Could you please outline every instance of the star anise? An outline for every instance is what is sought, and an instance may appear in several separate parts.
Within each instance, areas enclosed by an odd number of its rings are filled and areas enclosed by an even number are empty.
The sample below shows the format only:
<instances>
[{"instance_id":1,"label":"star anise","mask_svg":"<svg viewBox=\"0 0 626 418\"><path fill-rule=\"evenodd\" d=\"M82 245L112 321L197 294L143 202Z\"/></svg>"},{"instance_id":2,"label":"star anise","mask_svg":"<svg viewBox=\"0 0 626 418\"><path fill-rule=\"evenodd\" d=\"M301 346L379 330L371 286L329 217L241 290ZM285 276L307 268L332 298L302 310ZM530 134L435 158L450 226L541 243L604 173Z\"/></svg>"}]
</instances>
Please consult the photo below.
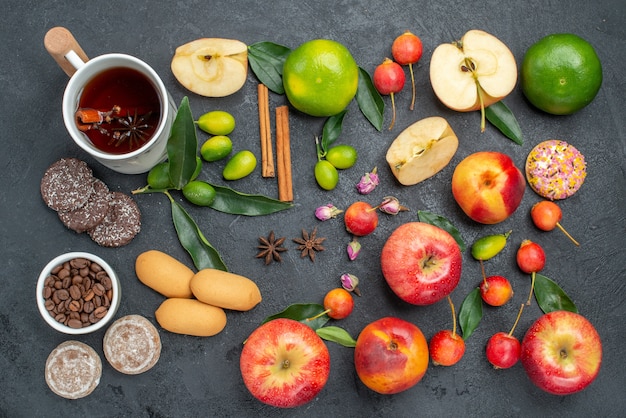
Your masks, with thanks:
<instances>
[{"instance_id":1,"label":"star anise","mask_svg":"<svg viewBox=\"0 0 626 418\"><path fill-rule=\"evenodd\" d=\"M315 256L316 252L326 250L321 244L327 238L320 238L316 237L317 232L317 228L316 226L310 234L306 230L302 229L302 238L296 238L292 240L300 245L296 248L301 251L301 257L305 257L308 255L311 261L315 262Z\"/></svg>"},{"instance_id":2,"label":"star anise","mask_svg":"<svg viewBox=\"0 0 626 418\"><path fill-rule=\"evenodd\" d=\"M114 144L115 148L127 140L129 147L131 151L135 146L138 148L146 142L149 136L147 132L152 126L147 123L152 114L151 111L143 115L137 115L137 109L136 109L133 117L129 112L126 117L118 118L117 120L122 126L119 128L112 128L113 133L109 142L109 145Z\"/></svg>"},{"instance_id":3,"label":"star anise","mask_svg":"<svg viewBox=\"0 0 626 418\"><path fill-rule=\"evenodd\" d=\"M263 237L259 237L260 244L257 248L261 250L256 256L256 258L265 258L265 265L271 264L272 260L279 262L283 262L280 254L281 253L288 250L282 246L285 240L285 236L277 239L275 237L274 231L270 231L268 238Z\"/></svg>"}]
</instances>

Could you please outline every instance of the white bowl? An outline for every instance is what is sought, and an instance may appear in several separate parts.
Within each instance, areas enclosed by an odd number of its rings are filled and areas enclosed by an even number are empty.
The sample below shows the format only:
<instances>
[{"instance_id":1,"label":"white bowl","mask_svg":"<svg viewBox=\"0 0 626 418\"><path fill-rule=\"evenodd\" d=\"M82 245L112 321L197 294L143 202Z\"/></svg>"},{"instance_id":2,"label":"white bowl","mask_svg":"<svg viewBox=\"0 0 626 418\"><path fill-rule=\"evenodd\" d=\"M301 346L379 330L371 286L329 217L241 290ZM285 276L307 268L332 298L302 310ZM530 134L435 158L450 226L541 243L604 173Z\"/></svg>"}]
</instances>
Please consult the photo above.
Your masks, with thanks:
<instances>
[{"instance_id":1,"label":"white bowl","mask_svg":"<svg viewBox=\"0 0 626 418\"><path fill-rule=\"evenodd\" d=\"M53 328L58 331L66 334L77 335L90 333L100 329L109 323L116 313L120 303L121 297L121 286L117 275L110 265L101 258L93 254L85 252L70 252L58 256L49 262L42 270L39 276L36 288L36 300L39 311L43 319ZM72 328L56 320L47 310L45 304L45 299L43 295L44 287L44 283L55 267L76 258L85 258L100 265L106 271L112 282L112 297L107 314L97 322L89 326L80 328Z\"/></svg>"}]
</instances>

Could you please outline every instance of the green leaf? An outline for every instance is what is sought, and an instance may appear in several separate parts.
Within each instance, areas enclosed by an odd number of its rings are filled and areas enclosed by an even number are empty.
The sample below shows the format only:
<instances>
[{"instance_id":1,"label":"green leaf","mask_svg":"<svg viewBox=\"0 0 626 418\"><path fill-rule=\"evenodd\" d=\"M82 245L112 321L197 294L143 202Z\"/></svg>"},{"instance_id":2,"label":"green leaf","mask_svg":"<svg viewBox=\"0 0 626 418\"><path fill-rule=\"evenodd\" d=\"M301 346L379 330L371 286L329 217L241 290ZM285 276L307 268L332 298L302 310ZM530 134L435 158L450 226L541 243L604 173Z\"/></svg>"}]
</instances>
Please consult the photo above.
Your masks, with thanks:
<instances>
[{"instance_id":1,"label":"green leaf","mask_svg":"<svg viewBox=\"0 0 626 418\"><path fill-rule=\"evenodd\" d=\"M463 252L466 250L466 245L459 232L449 220L444 217L428 212L419 210L418 213L418 217L421 222L429 223L442 229L450 233L460 247L460 251Z\"/></svg>"},{"instance_id":2,"label":"green leaf","mask_svg":"<svg viewBox=\"0 0 626 418\"><path fill-rule=\"evenodd\" d=\"M204 236L194 221L181 205L176 202L168 193L167 194L171 202L172 219L181 245L185 248L192 258L195 266L199 271L205 268L212 268L227 271L228 270L220 255Z\"/></svg>"},{"instance_id":3,"label":"green leaf","mask_svg":"<svg viewBox=\"0 0 626 418\"><path fill-rule=\"evenodd\" d=\"M322 149L322 153L325 154L330 147L336 140L341 134L342 130L342 125L344 117L347 112L347 109L345 109L339 113L328 118L325 123L323 129L321 145Z\"/></svg>"},{"instance_id":4,"label":"green leaf","mask_svg":"<svg viewBox=\"0 0 626 418\"><path fill-rule=\"evenodd\" d=\"M369 74L359 66L359 74L358 87L356 95L356 99L360 109L363 114L378 131L382 131L384 108L384 102L380 94L376 89Z\"/></svg>"},{"instance_id":5,"label":"green leaf","mask_svg":"<svg viewBox=\"0 0 626 418\"><path fill-rule=\"evenodd\" d=\"M328 326L316 329L316 333L324 340L331 341L337 343L346 347L355 347L356 342L348 332L342 328L334 326Z\"/></svg>"},{"instance_id":6,"label":"green leaf","mask_svg":"<svg viewBox=\"0 0 626 418\"><path fill-rule=\"evenodd\" d=\"M485 108L485 113L487 120L502 132L507 137L519 145L523 145L523 142L521 129L515 117L510 109L501 100Z\"/></svg>"},{"instance_id":7,"label":"green leaf","mask_svg":"<svg viewBox=\"0 0 626 418\"><path fill-rule=\"evenodd\" d=\"M172 125L170 134L167 145L167 152L169 163L169 175L173 188L180 190L189 182L192 177L197 166L197 143L196 128L189 104L188 98L185 96L182 100Z\"/></svg>"},{"instance_id":8,"label":"green leaf","mask_svg":"<svg viewBox=\"0 0 626 418\"><path fill-rule=\"evenodd\" d=\"M277 94L284 94L284 88L282 80L282 73L284 63L291 50L287 47L270 42L260 42L248 46L248 60L252 70L261 83L265 84L270 90Z\"/></svg>"},{"instance_id":9,"label":"green leaf","mask_svg":"<svg viewBox=\"0 0 626 418\"><path fill-rule=\"evenodd\" d=\"M578 312L577 308L574 303L559 286L557 283L545 276L536 273L535 278L534 291L537 302L542 311L546 313L558 310L564 310L576 313Z\"/></svg>"},{"instance_id":10,"label":"green leaf","mask_svg":"<svg viewBox=\"0 0 626 418\"><path fill-rule=\"evenodd\" d=\"M316 317L318 315L324 312L324 307L319 304L312 304L296 303L289 306L282 311L266 318L262 323L265 323L271 320L279 318L287 318L301 322L309 326L313 329L316 330L324 326L330 319L326 314ZM315 319L309 319L315 317Z\"/></svg>"},{"instance_id":11,"label":"green leaf","mask_svg":"<svg viewBox=\"0 0 626 418\"><path fill-rule=\"evenodd\" d=\"M466 341L478 326L482 318L482 297L481 299L479 288L476 288L470 292L463 301L459 311L459 324L461 328L463 339Z\"/></svg>"},{"instance_id":12,"label":"green leaf","mask_svg":"<svg viewBox=\"0 0 626 418\"><path fill-rule=\"evenodd\" d=\"M253 216L267 215L273 213L291 208L293 204L289 202L285 202L265 196L256 194L247 194L239 192L227 187L211 184L214 188L216 192L215 198L209 207L221 212L238 215Z\"/></svg>"}]
</instances>

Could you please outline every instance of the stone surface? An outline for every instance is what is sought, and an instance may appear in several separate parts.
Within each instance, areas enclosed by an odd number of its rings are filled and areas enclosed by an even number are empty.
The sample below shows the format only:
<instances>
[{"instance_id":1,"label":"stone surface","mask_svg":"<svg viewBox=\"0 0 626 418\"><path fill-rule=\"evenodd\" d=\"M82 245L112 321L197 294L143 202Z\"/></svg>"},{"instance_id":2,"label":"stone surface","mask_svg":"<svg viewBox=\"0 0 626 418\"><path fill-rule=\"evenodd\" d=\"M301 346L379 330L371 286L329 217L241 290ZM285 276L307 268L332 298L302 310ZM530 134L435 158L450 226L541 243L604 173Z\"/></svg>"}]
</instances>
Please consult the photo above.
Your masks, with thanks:
<instances>
[{"instance_id":1,"label":"stone surface","mask_svg":"<svg viewBox=\"0 0 626 418\"><path fill-rule=\"evenodd\" d=\"M626 60L626 7L623 0L561 2L490 0L480 2L424 1L243 1L129 2L118 0L77 4L66 0L46 3L9 0L3 13L0 77L3 92L0 215L0 249L4 267L0 297L0 416L131 416L135 417L272 416L620 416L626 405L623 337L626 333L624 290L626 242L626 133L623 114L626 104L623 64ZM235 149L249 148L260 157L256 95L257 79L251 71L244 89L224 99L207 99L190 93L177 83L168 66L176 47L200 37L226 37L247 42L270 41L293 48L305 41L326 36L348 46L359 65L370 73L389 54L392 40L408 28L422 38L426 52L416 68L418 96L414 112L409 111L410 87L395 96L398 113L394 131L387 131L391 108L387 97L383 132L375 131L352 102L338 143L355 145L360 155L355 167L340 173L339 187L330 193L317 188L312 174L316 158L313 136L321 134L323 121L290 111L295 208L263 218L238 217L182 203L233 272L256 280L264 301L250 312L229 312L226 330L212 338L192 338L161 331L162 358L153 369L136 376L123 375L105 363L100 384L89 397L69 402L52 393L45 384L44 367L48 354L68 337L51 330L39 316L33 296L38 272L52 258L65 251L90 251L106 259L118 272L124 293L118 315L140 314L151 320L163 298L140 283L133 273L135 256L151 248L164 251L193 267L192 261L176 239L167 198L160 194L135 196L142 213L142 232L125 248L101 248L85 235L68 231L39 197L39 183L46 168L62 156L84 159L112 191L129 192L146 184L145 175L119 175L92 160L72 142L63 125L60 101L68 78L42 46L44 35L52 26L68 26L90 58L108 52L125 52L147 61L159 73L177 104L188 95L194 116L219 108L234 114L238 125L231 135ZM239 356L244 340L263 319L296 302L321 302L326 291L339 285L339 276L347 271L359 277L361 294L350 317L337 323L355 337L367 323L390 314L415 322L429 339L438 330L452 326L447 303L418 308L399 301L383 281L378 256L386 238L401 223L416 219L418 209L440 214L453 222L468 244L486 234L513 230L507 249L485 265L488 273L508 276L517 291L512 303L498 309L485 308L483 321L467 342L467 352L459 364L450 368L430 367L423 380L408 392L392 396L376 395L359 382L353 367L353 350L330 342L331 373L328 385L310 405L288 412L261 405L245 389L239 371ZM531 108L518 87L506 100L524 130L524 146L515 145L491 126L481 135L478 113L456 113L445 108L434 96L427 75L430 55L437 44L454 40L473 27L486 30L508 44L520 64L526 49L545 34L571 31L593 43L604 65L604 83L595 101L576 115L554 117ZM528 237L544 245L548 261L543 273L559 283L596 327L604 342L604 363L597 380L584 392L564 398L544 394L532 385L520 365L505 371L492 369L484 355L486 340L495 332L509 330L531 281L516 268L514 254L520 242ZM528 210L540 198L528 188L518 212L502 224L484 227L469 220L453 200L449 183L455 165L472 152L491 149L509 154L521 168L532 146L552 137L573 143L586 157L589 175L577 195L560 202L564 215L562 223L582 245L577 249L560 231L540 232L532 226ZM384 161L387 146L402 129L418 119L436 115L446 117L461 141L452 163L431 179L409 188L397 184ZM363 248L357 260L350 262L344 250L351 237L345 232L341 217L322 223L314 217L314 208L330 202L343 210L359 198L375 205L386 195L396 196L411 211L381 218L377 231L360 240ZM266 266L256 257L258 238L272 231L287 238L283 261ZM317 254L315 263L302 259L291 239L316 226L327 250ZM451 296L457 307L480 280L480 267L466 250L461 283ZM239 191L277 196L276 180L261 178L260 167L250 177L228 184ZM377 165L382 183L367 197L356 194L355 183ZM541 312L535 303L525 310L515 335L520 337ZM221 163L206 163L200 178L221 184ZM79 338L102 355L104 330ZM286 102L284 96L270 95L271 109Z\"/></svg>"}]
</instances>

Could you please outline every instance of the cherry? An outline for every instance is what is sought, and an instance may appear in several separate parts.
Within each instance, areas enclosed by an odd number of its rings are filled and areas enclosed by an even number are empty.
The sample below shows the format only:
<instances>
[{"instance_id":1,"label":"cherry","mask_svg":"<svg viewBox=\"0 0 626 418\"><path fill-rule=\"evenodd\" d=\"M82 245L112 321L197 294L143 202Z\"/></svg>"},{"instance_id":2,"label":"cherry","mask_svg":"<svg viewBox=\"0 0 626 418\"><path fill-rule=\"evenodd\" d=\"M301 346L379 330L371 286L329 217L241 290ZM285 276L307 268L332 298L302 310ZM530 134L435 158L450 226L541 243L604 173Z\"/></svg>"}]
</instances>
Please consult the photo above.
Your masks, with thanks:
<instances>
[{"instance_id":1,"label":"cherry","mask_svg":"<svg viewBox=\"0 0 626 418\"><path fill-rule=\"evenodd\" d=\"M554 202L545 200L534 204L530 212L533 222L540 230L547 231L551 231L557 226L574 244L578 246L580 245L563 227L560 223L562 216L562 212L559 206Z\"/></svg>"},{"instance_id":2,"label":"cherry","mask_svg":"<svg viewBox=\"0 0 626 418\"><path fill-rule=\"evenodd\" d=\"M336 288L329 291L325 296L323 301L324 311L306 320L310 321L327 314L330 318L337 319L343 319L350 315L353 310L354 304L353 298L349 292L343 288Z\"/></svg>"},{"instance_id":3,"label":"cherry","mask_svg":"<svg viewBox=\"0 0 626 418\"><path fill-rule=\"evenodd\" d=\"M413 65L419 61L422 55L423 47L421 39L417 36L407 30L401 35L396 38L392 44L392 48L391 49L394 60L401 65L408 65L410 73L412 86L412 98L410 108L410 110L413 110L416 96L416 90L413 69Z\"/></svg>"},{"instance_id":4,"label":"cherry","mask_svg":"<svg viewBox=\"0 0 626 418\"><path fill-rule=\"evenodd\" d=\"M361 201L355 202L347 208L344 214L344 220L347 231L357 236L364 236L370 234L376 229L378 222L377 207L373 207L368 203Z\"/></svg>"},{"instance_id":5,"label":"cherry","mask_svg":"<svg viewBox=\"0 0 626 418\"><path fill-rule=\"evenodd\" d=\"M484 302L492 306L501 306L510 300L514 293L509 280L503 276L495 275L489 277L485 277L479 287L481 296Z\"/></svg>"},{"instance_id":6,"label":"cherry","mask_svg":"<svg viewBox=\"0 0 626 418\"><path fill-rule=\"evenodd\" d=\"M521 356L521 343L513 334L514 331L524 309L524 304L522 304L519 311L513 326L509 333L501 332L496 333L489 339L486 348L486 355L489 362L497 369L503 369L510 368L518 362Z\"/></svg>"},{"instance_id":7,"label":"cherry","mask_svg":"<svg viewBox=\"0 0 626 418\"><path fill-rule=\"evenodd\" d=\"M379 65L376 68L373 75L373 83L378 92L383 95L390 95L392 106L392 120L388 130L390 130L394 127L396 115L394 95L403 89L405 82L405 75L403 69L399 64L388 58L385 58L383 62Z\"/></svg>"},{"instance_id":8,"label":"cherry","mask_svg":"<svg viewBox=\"0 0 626 418\"><path fill-rule=\"evenodd\" d=\"M529 297L526 305L530 305L533 293L536 274L544 268L546 260L544 251L540 245L529 240L523 240L517 252L516 258L518 266L523 272L531 274L531 285Z\"/></svg>"},{"instance_id":9,"label":"cherry","mask_svg":"<svg viewBox=\"0 0 626 418\"><path fill-rule=\"evenodd\" d=\"M434 365L451 366L457 363L463 357L465 350L465 343L463 338L456 333L456 317L453 302L448 294L448 301L452 311L453 323L453 330L443 330L436 333L429 342L429 352Z\"/></svg>"}]
</instances>

